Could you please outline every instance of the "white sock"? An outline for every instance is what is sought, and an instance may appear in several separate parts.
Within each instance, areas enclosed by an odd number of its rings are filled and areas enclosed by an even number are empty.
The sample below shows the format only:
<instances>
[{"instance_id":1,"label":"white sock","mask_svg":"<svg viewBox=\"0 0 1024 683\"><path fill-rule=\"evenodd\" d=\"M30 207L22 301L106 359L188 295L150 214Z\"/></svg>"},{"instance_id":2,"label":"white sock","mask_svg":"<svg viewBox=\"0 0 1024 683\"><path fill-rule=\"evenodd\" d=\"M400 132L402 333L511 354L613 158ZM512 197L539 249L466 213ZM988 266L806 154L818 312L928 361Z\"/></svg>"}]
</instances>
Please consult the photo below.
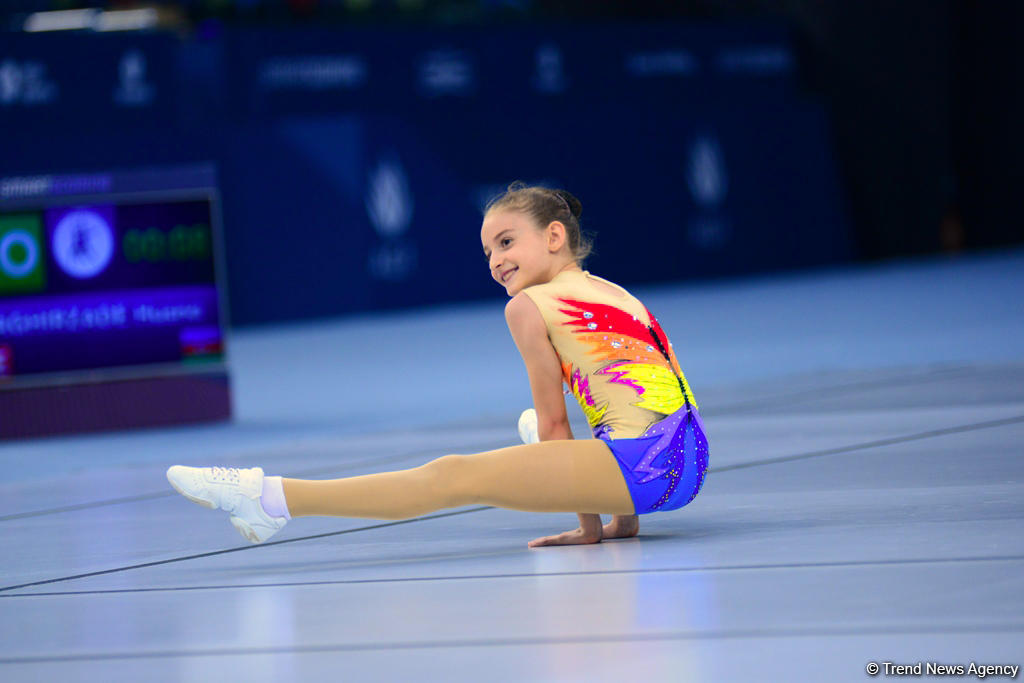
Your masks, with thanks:
<instances>
[{"instance_id":1,"label":"white sock","mask_svg":"<svg viewBox=\"0 0 1024 683\"><path fill-rule=\"evenodd\" d=\"M261 505L264 511L269 515L276 518L283 517L290 520L291 516L288 508L283 489L282 477L278 476L263 477L263 492L260 499Z\"/></svg>"}]
</instances>

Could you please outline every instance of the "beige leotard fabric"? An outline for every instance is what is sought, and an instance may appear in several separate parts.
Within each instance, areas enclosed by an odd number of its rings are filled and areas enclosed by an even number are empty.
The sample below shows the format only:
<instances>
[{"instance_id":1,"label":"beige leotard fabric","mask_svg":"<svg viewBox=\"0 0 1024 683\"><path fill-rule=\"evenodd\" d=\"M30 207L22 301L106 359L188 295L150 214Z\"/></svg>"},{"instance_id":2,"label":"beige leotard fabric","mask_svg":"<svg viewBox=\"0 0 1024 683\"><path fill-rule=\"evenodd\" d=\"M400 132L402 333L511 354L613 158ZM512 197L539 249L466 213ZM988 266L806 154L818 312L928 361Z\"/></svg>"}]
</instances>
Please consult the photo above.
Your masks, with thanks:
<instances>
[{"instance_id":1,"label":"beige leotard fabric","mask_svg":"<svg viewBox=\"0 0 1024 683\"><path fill-rule=\"evenodd\" d=\"M654 423L677 411L687 403L696 408L695 401L666 336L644 305L622 287L584 271L566 270L547 283L526 288L524 292L537 306L545 322L549 338L561 361L563 380L576 398L596 436L609 439L636 438Z\"/></svg>"}]
</instances>

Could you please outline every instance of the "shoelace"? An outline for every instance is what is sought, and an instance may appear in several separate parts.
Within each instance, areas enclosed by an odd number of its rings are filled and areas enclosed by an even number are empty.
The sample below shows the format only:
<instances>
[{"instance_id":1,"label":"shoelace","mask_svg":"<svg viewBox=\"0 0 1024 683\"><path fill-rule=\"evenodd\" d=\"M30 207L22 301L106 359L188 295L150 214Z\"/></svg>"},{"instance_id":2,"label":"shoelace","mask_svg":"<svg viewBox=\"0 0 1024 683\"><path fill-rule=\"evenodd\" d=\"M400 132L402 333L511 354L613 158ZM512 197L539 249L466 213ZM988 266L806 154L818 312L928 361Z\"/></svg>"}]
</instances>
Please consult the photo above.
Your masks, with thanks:
<instances>
[{"instance_id":1,"label":"shoelace","mask_svg":"<svg viewBox=\"0 0 1024 683\"><path fill-rule=\"evenodd\" d=\"M240 471L236 468L212 467L212 480L219 483L227 483L238 484L240 480Z\"/></svg>"}]
</instances>

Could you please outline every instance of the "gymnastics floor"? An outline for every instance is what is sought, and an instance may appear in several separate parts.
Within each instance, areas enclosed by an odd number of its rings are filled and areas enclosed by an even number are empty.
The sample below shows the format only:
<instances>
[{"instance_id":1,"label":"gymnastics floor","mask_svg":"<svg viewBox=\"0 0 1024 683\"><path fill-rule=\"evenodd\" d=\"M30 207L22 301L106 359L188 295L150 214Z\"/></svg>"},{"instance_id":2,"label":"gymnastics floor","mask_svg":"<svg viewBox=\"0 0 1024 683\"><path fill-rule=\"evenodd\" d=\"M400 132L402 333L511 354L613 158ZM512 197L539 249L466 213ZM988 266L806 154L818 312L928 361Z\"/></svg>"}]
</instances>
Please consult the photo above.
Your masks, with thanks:
<instances>
[{"instance_id":1,"label":"gymnastics floor","mask_svg":"<svg viewBox=\"0 0 1024 683\"><path fill-rule=\"evenodd\" d=\"M222 514L194 506L170 490L163 475L169 464L263 466L268 473L327 478L415 466L444 453L469 453L516 443L515 420L530 399L525 373L504 325L501 300L446 308L243 330L230 338L237 419L229 424L13 442L0 446L0 681L23 681L842 681L869 680L867 664L1022 665L1024 654L1024 250L833 269L741 280L636 288L672 338L709 430L711 468L700 496L682 510L642 517L640 537L587 546L527 549L527 540L574 527L575 515L543 515L471 506L402 522L316 518L295 520L264 546L245 543ZM587 436L580 412L571 406L575 434Z\"/></svg>"}]
</instances>

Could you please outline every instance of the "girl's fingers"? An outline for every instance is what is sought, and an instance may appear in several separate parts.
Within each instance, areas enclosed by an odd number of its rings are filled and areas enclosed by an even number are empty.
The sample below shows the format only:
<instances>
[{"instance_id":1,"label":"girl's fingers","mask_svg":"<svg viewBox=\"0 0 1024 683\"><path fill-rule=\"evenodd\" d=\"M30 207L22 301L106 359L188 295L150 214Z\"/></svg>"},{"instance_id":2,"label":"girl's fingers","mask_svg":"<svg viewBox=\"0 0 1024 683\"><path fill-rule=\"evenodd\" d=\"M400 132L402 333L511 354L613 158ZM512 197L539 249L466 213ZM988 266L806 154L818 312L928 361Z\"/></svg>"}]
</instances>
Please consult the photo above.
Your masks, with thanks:
<instances>
[{"instance_id":1,"label":"girl's fingers","mask_svg":"<svg viewBox=\"0 0 1024 683\"><path fill-rule=\"evenodd\" d=\"M601 541L600 539L594 540L586 539L577 531L564 532L561 534L539 538L528 543L528 547L536 547L554 545L590 544Z\"/></svg>"},{"instance_id":2,"label":"girl's fingers","mask_svg":"<svg viewBox=\"0 0 1024 683\"><path fill-rule=\"evenodd\" d=\"M564 533L559 535L543 537L530 542L528 545L532 547L562 544Z\"/></svg>"}]
</instances>

